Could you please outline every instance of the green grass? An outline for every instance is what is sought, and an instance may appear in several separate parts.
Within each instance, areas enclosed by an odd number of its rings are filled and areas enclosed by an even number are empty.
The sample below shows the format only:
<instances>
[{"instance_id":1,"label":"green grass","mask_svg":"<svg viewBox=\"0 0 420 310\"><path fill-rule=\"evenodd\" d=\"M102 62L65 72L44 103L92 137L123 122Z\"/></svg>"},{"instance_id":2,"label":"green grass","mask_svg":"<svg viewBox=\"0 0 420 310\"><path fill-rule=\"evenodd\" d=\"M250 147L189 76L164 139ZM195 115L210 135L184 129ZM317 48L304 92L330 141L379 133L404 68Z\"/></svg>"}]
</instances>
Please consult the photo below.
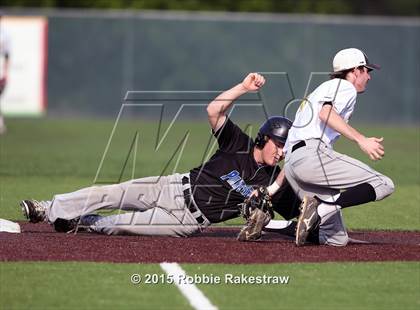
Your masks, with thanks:
<instances>
[{"instance_id":1,"label":"green grass","mask_svg":"<svg viewBox=\"0 0 420 310\"><path fill-rule=\"evenodd\" d=\"M73 263L33 262L29 263L0 263L2 285L0 297L1 301L1 309L126 309L191 309L186 299L180 294L175 286L170 284L144 285L135 285L130 282L130 276L135 273L142 274L163 273L162 269L157 265L148 264L144 265L132 264Z\"/></svg>"},{"instance_id":2,"label":"green grass","mask_svg":"<svg viewBox=\"0 0 420 310\"><path fill-rule=\"evenodd\" d=\"M68 192L93 184L114 125L114 121L102 120L90 120L12 119L8 121L9 134L0 137L0 217L17 220L23 219L17 207L17 202L24 198L51 199L54 194ZM175 171L184 172L200 164L205 157L213 152L207 150L213 141L207 123L189 122L176 122L157 150L156 146L166 131L168 124L164 122L158 137L158 122L126 121L117 126L98 175L97 182L112 183L127 179L160 174L169 174ZM338 143L336 148L367 163L379 171L391 177L396 185L396 192L386 200L344 210L345 220L350 229L385 229L420 230L420 171L419 128L373 127L362 127L360 131L370 136L385 136L386 157L380 162L372 162L352 143L343 138ZM138 135L137 148L131 148L137 131ZM241 224L242 220L229 221L229 224Z\"/></svg>"},{"instance_id":3,"label":"green grass","mask_svg":"<svg viewBox=\"0 0 420 310\"><path fill-rule=\"evenodd\" d=\"M214 274L222 277L228 273L236 275L252 275L259 276L268 275L289 276L289 283L273 285L252 284L236 285L232 284L224 285L223 294L220 294L221 287L214 285L203 285L199 286L206 296L222 309L417 309L420 305L420 263L404 263L395 262L391 263L335 263L313 264L281 264L259 265L183 265L188 275L199 274Z\"/></svg>"},{"instance_id":4,"label":"green grass","mask_svg":"<svg viewBox=\"0 0 420 310\"><path fill-rule=\"evenodd\" d=\"M242 265L182 264L189 276L206 274L221 277L223 284L197 285L210 301L221 309L418 309L420 305L420 262L407 263L394 262L390 263L348 263L298 264ZM163 272L158 265L86 263L58 263L54 262L32 263L0 263L2 285L0 297L2 306L6 309L114 309L118 308L131 309L189 309L190 307L174 285L162 284L144 284L134 285L130 283L130 277L134 272L143 275L152 273L159 274ZM240 276L289 276L289 284L236 284L224 283L224 276L229 273Z\"/></svg>"}]
</instances>

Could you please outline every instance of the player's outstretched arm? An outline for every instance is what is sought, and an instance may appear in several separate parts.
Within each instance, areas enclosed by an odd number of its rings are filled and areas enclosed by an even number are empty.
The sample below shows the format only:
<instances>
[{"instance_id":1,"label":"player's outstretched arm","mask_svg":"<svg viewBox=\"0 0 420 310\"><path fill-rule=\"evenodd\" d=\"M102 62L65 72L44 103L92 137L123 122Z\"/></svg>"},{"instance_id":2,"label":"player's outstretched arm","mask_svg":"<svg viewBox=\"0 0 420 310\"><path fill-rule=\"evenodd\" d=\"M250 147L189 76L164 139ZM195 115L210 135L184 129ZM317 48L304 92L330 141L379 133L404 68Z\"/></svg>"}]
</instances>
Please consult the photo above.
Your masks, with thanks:
<instances>
[{"instance_id":1,"label":"player's outstretched arm","mask_svg":"<svg viewBox=\"0 0 420 310\"><path fill-rule=\"evenodd\" d=\"M285 179L285 171L283 168L278 175L276 179L271 185L267 187L268 192L270 196L273 196L280 188L282 186Z\"/></svg>"},{"instance_id":2,"label":"player's outstretched arm","mask_svg":"<svg viewBox=\"0 0 420 310\"><path fill-rule=\"evenodd\" d=\"M276 179L272 184L267 187L267 190L268 194L270 197L274 195L280 188L282 186L285 179L285 174L284 169L282 169ZM250 196L251 197L257 196L258 198L258 191L254 189Z\"/></svg>"},{"instance_id":3,"label":"player's outstretched arm","mask_svg":"<svg viewBox=\"0 0 420 310\"><path fill-rule=\"evenodd\" d=\"M345 122L341 116L335 111L332 105L326 104L322 108L319 114L320 119L330 127L338 132L343 135L350 140L356 142L361 150L367 154L372 160L377 160L381 159L384 155L384 148L382 144L383 138L370 137L366 137L359 132L354 128Z\"/></svg>"},{"instance_id":4,"label":"player's outstretched arm","mask_svg":"<svg viewBox=\"0 0 420 310\"><path fill-rule=\"evenodd\" d=\"M230 89L225 91L215 98L207 107L208 118L212 129L216 131L224 124L226 117L226 112L230 107L233 101L242 95L250 91L257 91L263 86L265 82L265 78L261 75L257 73L249 73L242 82L236 85Z\"/></svg>"}]
</instances>

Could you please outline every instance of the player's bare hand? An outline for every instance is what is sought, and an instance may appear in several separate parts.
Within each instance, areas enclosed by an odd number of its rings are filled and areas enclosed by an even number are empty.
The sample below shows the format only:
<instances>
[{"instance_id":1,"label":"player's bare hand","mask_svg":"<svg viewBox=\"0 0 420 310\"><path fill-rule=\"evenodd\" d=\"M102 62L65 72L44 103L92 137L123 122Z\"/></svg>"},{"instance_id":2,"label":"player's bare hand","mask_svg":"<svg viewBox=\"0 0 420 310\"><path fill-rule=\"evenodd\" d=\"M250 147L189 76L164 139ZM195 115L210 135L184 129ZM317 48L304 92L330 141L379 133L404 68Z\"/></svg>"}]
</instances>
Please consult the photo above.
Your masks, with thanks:
<instances>
[{"instance_id":1,"label":"player's bare hand","mask_svg":"<svg viewBox=\"0 0 420 310\"><path fill-rule=\"evenodd\" d=\"M257 73L249 73L242 82L242 86L248 91L256 91L260 89L265 83L265 77Z\"/></svg>"},{"instance_id":2,"label":"player's bare hand","mask_svg":"<svg viewBox=\"0 0 420 310\"><path fill-rule=\"evenodd\" d=\"M371 138L365 138L360 141L359 142L359 146L363 152L364 152L368 155L370 159L375 161L378 160L382 159L385 154L383 144L382 146L383 138L383 137L379 138L373 137L369 137Z\"/></svg>"}]
</instances>

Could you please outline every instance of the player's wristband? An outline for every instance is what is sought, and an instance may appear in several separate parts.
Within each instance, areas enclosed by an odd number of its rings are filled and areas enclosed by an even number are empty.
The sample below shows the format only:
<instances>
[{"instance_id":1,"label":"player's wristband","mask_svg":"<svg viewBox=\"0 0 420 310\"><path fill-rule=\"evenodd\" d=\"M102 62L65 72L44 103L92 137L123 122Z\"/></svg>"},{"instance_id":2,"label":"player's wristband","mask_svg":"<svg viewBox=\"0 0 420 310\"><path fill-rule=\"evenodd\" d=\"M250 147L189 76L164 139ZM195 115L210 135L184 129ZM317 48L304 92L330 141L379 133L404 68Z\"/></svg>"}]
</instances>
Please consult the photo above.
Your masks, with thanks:
<instances>
[{"instance_id":1,"label":"player's wristband","mask_svg":"<svg viewBox=\"0 0 420 310\"><path fill-rule=\"evenodd\" d=\"M275 193L277 192L280 187L277 183L276 181L271 184L271 185L267 187L267 190L270 196L271 196Z\"/></svg>"}]
</instances>

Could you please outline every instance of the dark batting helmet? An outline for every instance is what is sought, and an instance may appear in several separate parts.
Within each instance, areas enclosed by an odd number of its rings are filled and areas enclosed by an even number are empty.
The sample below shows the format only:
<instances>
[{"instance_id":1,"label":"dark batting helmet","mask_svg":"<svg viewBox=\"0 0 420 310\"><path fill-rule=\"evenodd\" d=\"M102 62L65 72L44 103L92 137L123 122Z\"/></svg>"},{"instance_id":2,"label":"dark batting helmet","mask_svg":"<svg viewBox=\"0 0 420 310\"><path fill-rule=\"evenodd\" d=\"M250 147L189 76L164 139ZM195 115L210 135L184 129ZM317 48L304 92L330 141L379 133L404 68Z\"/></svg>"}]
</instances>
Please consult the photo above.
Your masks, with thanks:
<instances>
[{"instance_id":1,"label":"dark batting helmet","mask_svg":"<svg viewBox=\"0 0 420 310\"><path fill-rule=\"evenodd\" d=\"M256 147L263 148L265 144L268 140L270 138L276 142L284 144L286 143L288 132L292 125L292 122L288 118L279 116L274 116L269 118L264 122L260 128L255 141Z\"/></svg>"}]
</instances>

